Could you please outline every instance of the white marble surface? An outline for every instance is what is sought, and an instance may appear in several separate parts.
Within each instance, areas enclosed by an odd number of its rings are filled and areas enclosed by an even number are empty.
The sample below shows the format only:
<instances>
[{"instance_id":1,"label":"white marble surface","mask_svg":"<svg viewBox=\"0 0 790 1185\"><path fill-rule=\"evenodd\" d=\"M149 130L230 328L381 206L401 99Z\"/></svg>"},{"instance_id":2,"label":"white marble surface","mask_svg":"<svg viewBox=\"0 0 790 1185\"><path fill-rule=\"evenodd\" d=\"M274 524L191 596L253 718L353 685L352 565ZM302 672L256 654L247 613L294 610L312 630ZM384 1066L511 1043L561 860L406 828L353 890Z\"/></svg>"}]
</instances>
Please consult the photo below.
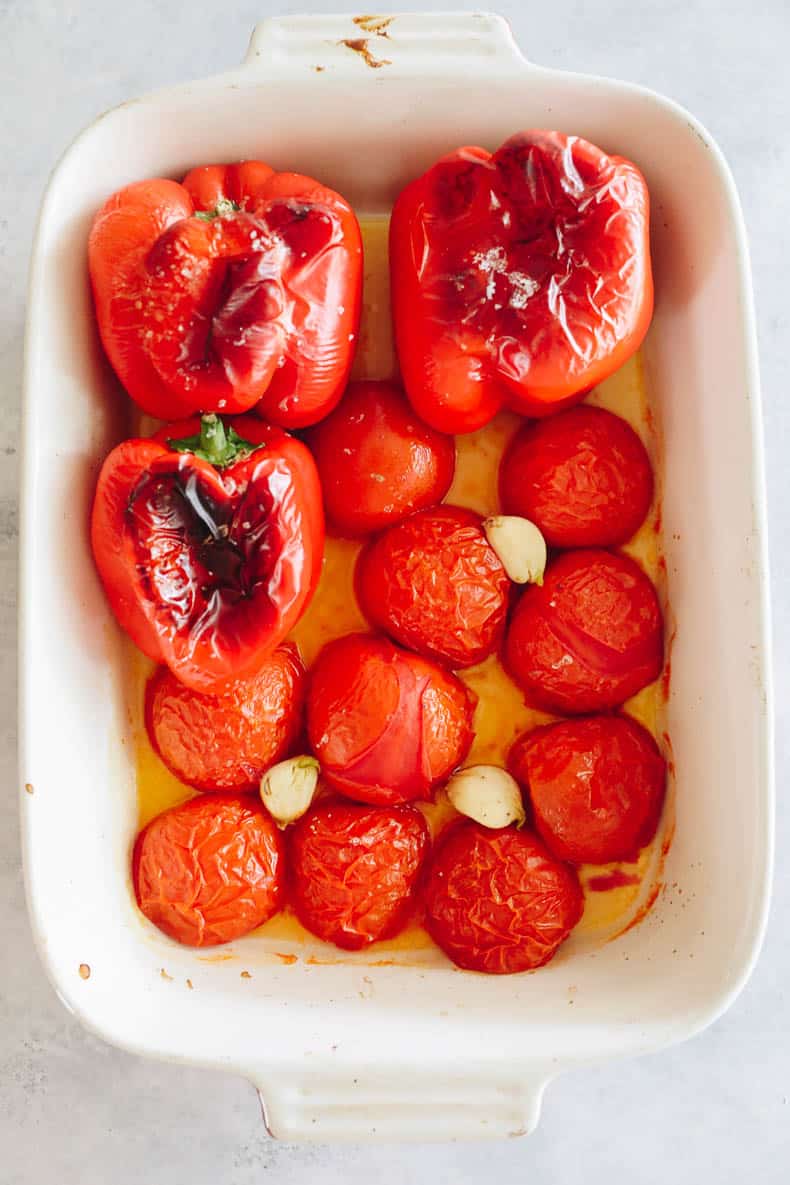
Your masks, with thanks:
<instances>
[{"instance_id":1,"label":"white marble surface","mask_svg":"<svg viewBox=\"0 0 790 1185\"><path fill-rule=\"evenodd\" d=\"M37 207L48 170L75 133L103 109L161 84L212 73L239 59L254 21L279 9L334 11L343 3L274 5L268 0L213 4L198 0L4 0L0 6L0 407L0 768L4 789L0 803L0 1181L6 1185L157 1185L161 1181L206 1185L296 1182L393 1185L404 1180L566 1183L730 1184L755 1180L771 1185L790 1181L790 942L788 938L790 813L783 795L790 764L786 734L790 697L790 486L786 476L790 440L790 352L787 272L790 255L790 89L786 51L790 29L788 0L498 0L529 55L542 64L630 78L672 96L696 113L719 141L733 166L751 232L765 396L778 714L778 859L773 911L765 950L750 985L725 1018L694 1042L648 1059L566 1077L549 1089L541 1128L528 1140L491 1145L417 1148L289 1147L267 1139L255 1093L245 1082L218 1074L143 1061L109 1048L83 1031L59 1005L43 975L30 940L23 896L17 833L15 735L16 458L26 266Z\"/></svg>"}]
</instances>

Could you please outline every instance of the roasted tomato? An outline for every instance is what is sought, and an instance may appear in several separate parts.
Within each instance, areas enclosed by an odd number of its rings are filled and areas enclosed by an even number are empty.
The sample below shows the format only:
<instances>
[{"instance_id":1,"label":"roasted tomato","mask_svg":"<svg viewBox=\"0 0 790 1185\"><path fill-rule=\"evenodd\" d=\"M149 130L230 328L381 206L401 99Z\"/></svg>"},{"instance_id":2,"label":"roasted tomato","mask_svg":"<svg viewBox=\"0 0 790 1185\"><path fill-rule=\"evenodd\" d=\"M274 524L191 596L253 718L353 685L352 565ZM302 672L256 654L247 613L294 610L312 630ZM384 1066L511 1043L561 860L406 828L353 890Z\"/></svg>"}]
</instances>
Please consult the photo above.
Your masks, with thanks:
<instances>
[{"instance_id":1,"label":"roasted tomato","mask_svg":"<svg viewBox=\"0 0 790 1185\"><path fill-rule=\"evenodd\" d=\"M531 705L559 713L587 713L616 707L659 676L663 659L663 622L656 592L650 580L632 559L590 548L561 555L547 569L542 586L530 585L522 596L511 619L505 646L505 665Z\"/></svg>"},{"instance_id":2,"label":"roasted tomato","mask_svg":"<svg viewBox=\"0 0 790 1185\"><path fill-rule=\"evenodd\" d=\"M631 860L654 836L660 816L666 781L666 765L651 734L635 721L626 716L599 716L561 722L542 727L517 739L509 755L508 765L513 775L529 792L536 829L552 853L559 859L577 863L602 863Z\"/></svg>"},{"instance_id":3,"label":"roasted tomato","mask_svg":"<svg viewBox=\"0 0 790 1185\"><path fill-rule=\"evenodd\" d=\"M653 295L649 248L649 200L645 181L633 163L606 154L585 140L551 131L526 131L513 136L493 156L480 148L462 148L446 156L402 192L392 214L390 241L394 325L405 389L417 412L429 423L448 433L465 433L483 426L505 405L525 415L544 415L570 403L619 368L638 349L651 320Z\"/></svg>"},{"instance_id":4,"label":"roasted tomato","mask_svg":"<svg viewBox=\"0 0 790 1185\"><path fill-rule=\"evenodd\" d=\"M97 485L90 529L94 557L112 609L120 625L147 655L169 666L179 680L193 689L215 693L228 681L253 675L296 623L309 602L321 572L324 534L320 487L312 456L301 442L252 416L233 419L227 427L218 417L210 416L165 427L156 439L131 439L116 447L105 460Z\"/></svg>"},{"instance_id":5,"label":"roasted tomato","mask_svg":"<svg viewBox=\"0 0 790 1185\"><path fill-rule=\"evenodd\" d=\"M351 365L359 318L362 262L359 226L345 199L306 176L275 172L262 162L247 161L237 165L198 167L181 184L161 179L133 183L111 196L95 217L89 240L89 262L98 326L107 355L126 390L146 413L167 420L202 412L239 413L257 404L268 419L287 427L299 427L320 420L339 400Z\"/></svg>"},{"instance_id":6,"label":"roasted tomato","mask_svg":"<svg viewBox=\"0 0 790 1185\"><path fill-rule=\"evenodd\" d=\"M172 773L184 783L202 791L255 791L265 770L286 755L301 728L306 675L296 646L287 642L272 652L254 676L228 684L218 695L208 695L184 686L166 667L160 667L147 684L145 707L146 726L152 745Z\"/></svg>"},{"instance_id":7,"label":"roasted tomato","mask_svg":"<svg viewBox=\"0 0 790 1185\"><path fill-rule=\"evenodd\" d=\"M354 799L374 804L391 804L430 797L431 791L465 758L473 739L472 720L474 705L472 695L456 677L431 662L400 649L384 638L354 633L325 646L312 669L307 700L307 727L311 747L321 764L323 777L328 783Z\"/></svg>"},{"instance_id":8,"label":"roasted tomato","mask_svg":"<svg viewBox=\"0 0 790 1185\"><path fill-rule=\"evenodd\" d=\"M524 425L516 434L504 454L500 469L500 496L504 513L527 517L539 527L550 546L564 548L619 545L627 541L639 528L651 505L653 490L652 468L644 445L627 422L604 409L581 405L544 420Z\"/></svg>"},{"instance_id":9,"label":"roasted tomato","mask_svg":"<svg viewBox=\"0 0 790 1185\"><path fill-rule=\"evenodd\" d=\"M359 604L369 621L409 648L459 669L482 661L497 648L503 634L511 585L503 566L485 537L480 516L469 510L451 506L441 506L415 514L372 541L359 556L356 572L356 587Z\"/></svg>"},{"instance_id":10,"label":"roasted tomato","mask_svg":"<svg viewBox=\"0 0 790 1185\"><path fill-rule=\"evenodd\" d=\"M147 918L170 937L186 945L200 947L233 941L264 923L282 907L285 890L283 841L275 824L259 802L249 796L223 795L204 795L169 809L152 820L138 836L133 855L133 878L138 905Z\"/></svg>"},{"instance_id":11,"label":"roasted tomato","mask_svg":"<svg viewBox=\"0 0 790 1185\"><path fill-rule=\"evenodd\" d=\"M496 975L536 969L550 960L582 915L583 897L575 872L552 857L538 838L528 831L510 828L492 830L470 820L459 820L444 830L436 845L426 888L426 928L439 946L460 967Z\"/></svg>"},{"instance_id":12,"label":"roasted tomato","mask_svg":"<svg viewBox=\"0 0 790 1185\"><path fill-rule=\"evenodd\" d=\"M342 534L356 536L379 530L415 511L440 502L451 485L455 463L455 442L419 420L400 389L388 382L360 382L349 385L339 407L308 434L307 440L315 458L321 480L326 514L331 525Z\"/></svg>"},{"instance_id":13,"label":"roasted tomato","mask_svg":"<svg viewBox=\"0 0 790 1185\"><path fill-rule=\"evenodd\" d=\"M406 922L416 894L420 872L428 846L428 829L422 814L412 806L381 807L334 801L319 803L293 827L288 851L290 862L290 898L301 923L315 935L342 948L355 950L398 932Z\"/></svg>"}]
</instances>

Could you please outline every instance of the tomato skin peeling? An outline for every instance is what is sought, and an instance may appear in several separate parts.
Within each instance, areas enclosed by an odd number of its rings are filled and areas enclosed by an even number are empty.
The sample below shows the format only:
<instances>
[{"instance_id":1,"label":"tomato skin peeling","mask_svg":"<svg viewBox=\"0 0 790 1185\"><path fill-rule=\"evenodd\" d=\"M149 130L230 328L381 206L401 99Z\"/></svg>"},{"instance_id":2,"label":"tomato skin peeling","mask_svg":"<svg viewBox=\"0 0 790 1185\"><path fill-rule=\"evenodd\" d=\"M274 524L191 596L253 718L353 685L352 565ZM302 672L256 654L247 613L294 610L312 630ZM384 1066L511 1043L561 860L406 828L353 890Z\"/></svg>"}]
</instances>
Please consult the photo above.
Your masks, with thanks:
<instances>
[{"instance_id":1,"label":"tomato skin peeling","mask_svg":"<svg viewBox=\"0 0 790 1185\"><path fill-rule=\"evenodd\" d=\"M201 947L230 942L263 924L282 907L285 893L284 843L271 817L255 799L242 795L203 795L165 811L150 822L138 836L133 855L133 878L137 902L144 915L168 936L185 945Z\"/></svg>"},{"instance_id":2,"label":"tomato skin peeling","mask_svg":"<svg viewBox=\"0 0 790 1185\"><path fill-rule=\"evenodd\" d=\"M356 950L397 933L407 921L416 897L422 868L429 844L427 824L419 811L409 806L382 807L336 801L319 803L295 825L289 838L290 878L290 901L303 925L319 937L344 949Z\"/></svg>"},{"instance_id":3,"label":"tomato skin peeling","mask_svg":"<svg viewBox=\"0 0 790 1185\"><path fill-rule=\"evenodd\" d=\"M555 860L534 833L509 827L493 831L470 819L451 823L437 840L426 887L426 928L445 953L460 967L492 974L505 974L536 969L550 960L582 915L583 895L575 874L568 866Z\"/></svg>"},{"instance_id":4,"label":"tomato skin peeling","mask_svg":"<svg viewBox=\"0 0 790 1185\"><path fill-rule=\"evenodd\" d=\"M619 546L632 537L646 517L653 498L653 478L649 457L637 434L623 419L603 409L584 404L551 417L523 425L507 447L500 465L499 479L500 499L505 513L525 517L537 525L549 545L558 548Z\"/></svg>"},{"instance_id":5,"label":"tomato skin peeling","mask_svg":"<svg viewBox=\"0 0 790 1185\"><path fill-rule=\"evenodd\" d=\"M660 818L666 783L666 765L651 734L628 716L613 715L567 720L541 727L517 739L508 756L508 769L529 794L536 830L554 856L568 862L603 864L637 859L640 849L653 839Z\"/></svg>"},{"instance_id":6,"label":"tomato skin peeling","mask_svg":"<svg viewBox=\"0 0 790 1185\"><path fill-rule=\"evenodd\" d=\"M454 668L464 668L478 663L496 650L504 633L511 584L504 567L485 536L480 515L463 508L444 505L415 514L374 539L361 553L356 567L356 589L360 606L372 625L389 633L398 643Z\"/></svg>"},{"instance_id":7,"label":"tomato skin peeling","mask_svg":"<svg viewBox=\"0 0 790 1185\"><path fill-rule=\"evenodd\" d=\"M296 645L286 642L274 650L258 671L247 679L231 682L219 694L209 695L184 686L167 667L160 667L146 687L145 718L151 744L171 772L188 786L201 791L257 791L263 773L289 752L301 729L306 676Z\"/></svg>"},{"instance_id":8,"label":"tomato skin peeling","mask_svg":"<svg viewBox=\"0 0 790 1185\"><path fill-rule=\"evenodd\" d=\"M321 764L323 777L330 786L356 800L373 804L392 804L431 797L434 790L465 757L472 743L473 695L457 678L434 663L398 648L386 638L356 633L326 645L312 669L307 704L307 729L311 747Z\"/></svg>"},{"instance_id":9,"label":"tomato skin peeling","mask_svg":"<svg viewBox=\"0 0 790 1185\"><path fill-rule=\"evenodd\" d=\"M563 553L547 568L542 586L532 585L523 593L510 621L504 649L504 664L530 704L543 710L567 714L583 714L615 708L658 677L663 663L663 618L654 586L638 565L628 557L593 548Z\"/></svg>"}]
</instances>

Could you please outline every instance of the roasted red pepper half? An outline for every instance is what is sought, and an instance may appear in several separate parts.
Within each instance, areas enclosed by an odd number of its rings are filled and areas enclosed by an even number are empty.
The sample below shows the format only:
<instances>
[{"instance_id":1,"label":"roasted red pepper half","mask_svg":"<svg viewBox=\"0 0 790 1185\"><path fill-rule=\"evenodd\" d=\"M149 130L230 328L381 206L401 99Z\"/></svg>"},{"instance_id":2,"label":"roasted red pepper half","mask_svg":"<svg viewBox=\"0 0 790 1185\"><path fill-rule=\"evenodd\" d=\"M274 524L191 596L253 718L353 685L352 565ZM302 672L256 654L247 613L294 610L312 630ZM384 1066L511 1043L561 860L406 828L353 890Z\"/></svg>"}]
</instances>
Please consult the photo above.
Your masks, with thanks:
<instances>
[{"instance_id":1,"label":"roasted red pepper half","mask_svg":"<svg viewBox=\"0 0 790 1185\"><path fill-rule=\"evenodd\" d=\"M447 155L401 193L392 214L390 248L394 321L402 378L414 408L430 424L446 433L465 433L483 426L504 406L531 417L548 414L572 402L617 369L640 345L652 316L653 294L649 248L649 198L644 178L630 161L606 154L585 140L550 131L524 131L512 137L494 154L469 146Z\"/></svg>"},{"instance_id":2,"label":"roasted red pepper half","mask_svg":"<svg viewBox=\"0 0 790 1185\"><path fill-rule=\"evenodd\" d=\"M248 416L227 422L210 415L165 426L154 438L125 440L108 455L100 473L92 512L91 537L95 561L116 619L142 651L170 668L185 685L207 693L221 688L227 681L254 674L300 618L317 584L323 557L324 524L318 475L307 447L278 428Z\"/></svg>"},{"instance_id":3,"label":"roasted red pepper half","mask_svg":"<svg viewBox=\"0 0 790 1185\"><path fill-rule=\"evenodd\" d=\"M353 358L360 312L362 260L359 224L346 200L307 176L276 172L260 161L193 169L180 184L160 178L131 184L110 197L94 219L89 241L89 264L99 331L108 357L126 390L145 412L168 421L201 412L239 413L258 405L263 417L284 427L301 427L318 421L332 409L342 394Z\"/></svg>"}]
</instances>

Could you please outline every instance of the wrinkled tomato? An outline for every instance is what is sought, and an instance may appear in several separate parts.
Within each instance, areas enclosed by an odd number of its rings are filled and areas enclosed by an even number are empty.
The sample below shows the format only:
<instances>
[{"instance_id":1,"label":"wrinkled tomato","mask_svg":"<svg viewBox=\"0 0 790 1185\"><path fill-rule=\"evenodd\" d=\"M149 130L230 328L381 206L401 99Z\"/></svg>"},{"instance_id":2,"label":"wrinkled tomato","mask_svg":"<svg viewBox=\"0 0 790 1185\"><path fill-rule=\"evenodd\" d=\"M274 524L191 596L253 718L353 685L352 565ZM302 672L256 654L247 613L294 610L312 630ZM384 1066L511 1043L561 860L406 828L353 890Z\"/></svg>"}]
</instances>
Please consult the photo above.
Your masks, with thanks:
<instances>
[{"instance_id":1,"label":"wrinkled tomato","mask_svg":"<svg viewBox=\"0 0 790 1185\"><path fill-rule=\"evenodd\" d=\"M616 707L659 676L663 660L663 618L654 586L638 565L627 557L593 549L563 553L546 570L543 586L530 585L522 596L510 621L504 653L507 669L525 693L528 703L549 711L573 714L593 712Z\"/></svg>"},{"instance_id":2,"label":"wrinkled tomato","mask_svg":"<svg viewBox=\"0 0 790 1185\"><path fill-rule=\"evenodd\" d=\"M517 739L508 757L509 770L529 792L536 829L552 853L559 859L575 862L603 863L635 859L640 849L654 837L660 816L666 781L666 765L651 734L634 720L624 716L598 716L546 725Z\"/></svg>"},{"instance_id":3,"label":"wrinkled tomato","mask_svg":"<svg viewBox=\"0 0 790 1185\"><path fill-rule=\"evenodd\" d=\"M307 700L307 727L310 744L321 765L323 777L329 784L354 799L374 804L391 804L430 797L432 790L464 759L473 739L472 720L474 705L472 695L457 678L434 663L400 649L385 638L354 633L325 646L312 669Z\"/></svg>"},{"instance_id":4,"label":"wrinkled tomato","mask_svg":"<svg viewBox=\"0 0 790 1185\"><path fill-rule=\"evenodd\" d=\"M356 587L359 604L369 621L409 648L459 669L482 661L497 648L503 634L511 584L500 561L485 537L480 515L459 507L441 506L415 514L391 528L369 544L360 555L356 571Z\"/></svg>"},{"instance_id":5,"label":"wrinkled tomato","mask_svg":"<svg viewBox=\"0 0 790 1185\"><path fill-rule=\"evenodd\" d=\"M107 355L129 395L150 415L170 420L208 411L235 414L257 405L270 421L297 428L321 419L340 398L351 365L359 320L362 258L359 226L345 199L308 177L274 171L261 162L248 161L235 165L198 167L180 183L159 179L133 183L111 196L95 217L89 240L89 263L98 326Z\"/></svg>"},{"instance_id":6,"label":"wrinkled tomato","mask_svg":"<svg viewBox=\"0 0 790 1185\"><path fill-rule=\"evenodd\" d=\"M313 934L344 949L360 949L373 942L396 934L406 923L416 895L420 874L429 841L427 825L420 812L411 806L381 807L333 801L320 803L297 823L290 836L290 900L300 921Z\"/></svg>"},{"instance_id":7,"label":"wrinkled tomato","mask_svg":"<svg viewBox=\"0 0 790 1185\"><path fill-rule=\"evenodd\" d=\"M225 424L215 416L169 425L154 439L128 439L109 453L99 476L92 513L91 536L94 558L112 609L120 625L146 654L169 667L180 681L196 690L216 692L228 681L253 675L296 623L309 602L321 572L324 532L320 487L312 456L301 442L254 417L240 417Z\"/></svg>"},{"instance_id":8,"label":"wrinkled tomato","mask_svg":"<svg viewBox=\"0 0 790 1185\"><path fill-rule=\"evenodd\" d=\"M525 415L544 415L570 403L619 368L640 346L651 319L653 294L649 247L649 199L645 181L635 165L576 137L538 129L513 135L493 156L479 147L461 148L442 159L401 193L392 214L390 245L394 325L404 385L416 411L441 431L463 434L483 426L505 405Z\"/></svg>"},{"instance_id":9,"label":"wrinkled tomato","mask_svg":"<svg viewBox=\"0 0 790 1185\"><path fill-rule=\"evenodd\" d=\"M283 841L274 822L258 801L249 796L203 795L167 810L152 820L138 836L133 854L133 878L137 902L144 915L169 937L185 945L200 947L233 941L264 923L282 907L285 890Z\"/></svg>"},{"instance_id":10,"label":"wrinkled tomato","mask_svg":"<svg viewBox=\"0 0 790 1185\"><path fill-rule=\"evenodd\" d=\"M286 755L301 729L306 674L296 646L287 642L272 652L252 677L227 684L218 695L208 695L184 686L167 667L160 667L147 684L145 706L146 725L152 745L171 772L188 786L203 791L255 791L265 770Z\"/></svg>"},{"instance_id":11,"label":"wrinkled tomato","mask_svg":"<svg viewBox=\"0 0 790 1185\"><path fill-rule=\"evenodd\" d=\"M500 496L504 512L530 519L540 528L548 544L558 548L615 546L625 542L638 530L650 507L653 491L652 469L644 444L626 421L604 409L581 405L544 420L524 425L516 434L506 450L500 466Z\"/></svg>"},{"instance_id":12,"label":"wrinkled tomato","mask_svg":"<svg viewBox=\"0 0 790 1185\"><path fill-rule=\"evenodd\" d=\"M415 511L441 501L451 484L455 465L455 448L453 440L420 421L399 388L389 382L358 382L350 385L337 409L310 432L307 439L315 458L321 480L326 514L331 525L342 534L356 536L379 530Z\"/></svg>"},{"instance_id":13,"label":"wrinkled tomato","mask_svg":"<svg viewBox=\"0 0 790 1185\"><path fill-rule=\"evenodd\" d=\"M548 962L582 916L583 896L576 876L568 866L554 859L535 835L512 827L492 830L468 819L453 823L438 837L426 887L426 928L443 951L460 967L498 975L535 969Z\"/></svg>"}]
</instances>

